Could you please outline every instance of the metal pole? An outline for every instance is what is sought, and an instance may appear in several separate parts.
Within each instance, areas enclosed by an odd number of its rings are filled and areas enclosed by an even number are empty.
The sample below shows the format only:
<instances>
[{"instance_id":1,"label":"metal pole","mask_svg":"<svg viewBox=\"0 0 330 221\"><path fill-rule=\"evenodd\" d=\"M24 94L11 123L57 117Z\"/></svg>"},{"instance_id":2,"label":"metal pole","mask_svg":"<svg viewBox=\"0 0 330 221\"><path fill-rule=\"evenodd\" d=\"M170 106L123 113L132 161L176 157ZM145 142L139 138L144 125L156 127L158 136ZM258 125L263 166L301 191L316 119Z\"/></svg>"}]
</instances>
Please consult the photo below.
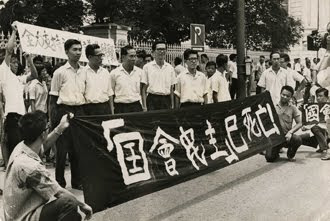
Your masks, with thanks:
<instances>
[{"instance_id":1,"label":"metal pole","mask_svg":"<svg viewBox=\"0 0 330 221\"><path fill-rule=\"evenodd\" d=\"M245 10L244 12L245 6L245 0L237 0L237 55L238 85L238 92L237 97L240 98L244 98L246 97L246 93L245 72L245 22Z\"/></svg>"},{"instance_id":2,"label":"metal pole","mask_svg":"<svg viewBox=\"0 0 330 221\"><path fill-rule=\"evenodd\" d=\"M319 0L317 2L317 32L319 32L319 17L320 19L319 12ZM317 50L317 58L319 58L319 50Z\"/></svg>"}]
</instances>

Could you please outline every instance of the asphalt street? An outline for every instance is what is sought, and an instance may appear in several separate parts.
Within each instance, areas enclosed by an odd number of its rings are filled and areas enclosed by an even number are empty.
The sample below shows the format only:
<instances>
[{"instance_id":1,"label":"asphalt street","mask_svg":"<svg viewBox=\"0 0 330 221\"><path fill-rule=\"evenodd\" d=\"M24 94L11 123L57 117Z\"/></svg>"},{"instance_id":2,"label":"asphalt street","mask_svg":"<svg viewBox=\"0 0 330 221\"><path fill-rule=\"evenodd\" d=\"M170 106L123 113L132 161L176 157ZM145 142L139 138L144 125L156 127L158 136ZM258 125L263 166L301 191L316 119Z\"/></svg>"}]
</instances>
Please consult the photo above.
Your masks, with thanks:
<instances>
[{"instance_id":1,"label":"asphalt street","mask_svg":"<svg viewBox=\"0 0 330 221\"><path fill-rule=\"evenodd\" d=\"M286 161L286 153L282 153L279 161L275 163L267 163L262 155L257 155L238 163L184 183L165 189L125 203L98 213L94 214L92 221L111 220L119 221L138 220L183 220L215 220L234 221L239 220L256 221L283 221L288 220L293 221L330 220L330 161L320 161L320 154L315 153L315 149L303 145L299 150L294 162ZM83 199L82 192L70 189L78 198ZM3 172L0 172L0 188L3 184ZM0 209L2 212L2 197L0 197ZM68 171L65 176L70 179ZM55 169L50 169L53 175Z\"/></svg>"}]
</instances>

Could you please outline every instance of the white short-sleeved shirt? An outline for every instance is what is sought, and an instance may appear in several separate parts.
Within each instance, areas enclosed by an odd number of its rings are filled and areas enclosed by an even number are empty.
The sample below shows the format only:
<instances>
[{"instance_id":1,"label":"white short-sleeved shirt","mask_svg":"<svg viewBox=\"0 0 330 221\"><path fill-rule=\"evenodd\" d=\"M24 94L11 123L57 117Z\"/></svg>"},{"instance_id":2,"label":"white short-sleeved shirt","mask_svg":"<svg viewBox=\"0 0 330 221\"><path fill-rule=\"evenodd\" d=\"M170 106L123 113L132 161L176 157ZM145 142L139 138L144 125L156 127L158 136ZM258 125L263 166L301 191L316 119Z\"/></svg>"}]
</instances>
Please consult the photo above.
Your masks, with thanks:
<instances>
[{"instance_id":1,"label":"white short-sleeved shirt","mask_svg":"<svg viewBox=\"0 0 330 221\"><path fill-rule=\"evenodd\" d=\"M35 104L36 110L39 110L44 112L47 113L47 106L48 90L45 82L40 82L40 81L36 79L30 82L32 83L30 84L28 94L29 92L29 99L31 100L35 100ZM32 110L30 106L29 111L29 112Z\"/></svg>"},{"instance_id":2,"label":"white short-sleeved shirt","mask_svg":"<svg viewBox=\"0 0 330 221\"><path fill-rule=\"evenodd\" d=\"M237 69L237 63L232 61L228 61L228 68L230 72L231 70L232 74L232 78L236 79L238 78Z\"/></svg>"},{"instance_id":3,"label":"white short-sleeved shirt","mask_svg":"<svg viewBox=\"0 0 330 221\"><path fill-rule=\"evenodd\" d=\"M292 87L294 89L295 89L296 83L297 82L301 83L304 79L304 77L296 71L290 68L285 69L288 71L287 84L288 85Z\"/></svg>"},{"instance_id":4,"label":"white short-sleeved shirt","mask_svg":"<svg viewBox=\"0 0 330 221\"><path fill-rule=\"evenodd\" d=\"M286 85L288 85L288 80L289 82L290 84L290 80L287 79L289 75L287 70L282 68L280 68L277 74L273 71L272 67L270 67L263 72L258 83L258 86L261 87L265 88L266 90L270 92L272 99L273 103L276 104L279 102L280 98L280 92L282 87Z\"/></svg>"},{"instance_id":5,"label":"white short-sleeved shirt","mask_svg":"<svg viewBox=\"0 0 330 221\"><path fill-rule=\"evenodd\" d=\"M68 62L66 64L60 67L54 72L51 84L51 88L50 95L58 96L57 104L63 104L72 106L76 106L80 105L85 104L85 97L84 97L86 81L86 74L83 70L83 66L79 66L79 70L75 70Z\"/></svg>"},{"instance_id":6,"label":"white short-sleeved shirt","mask_svg":"<svg viewBox=\"0 0 330 221\"><path fill-rule=\"evenodd\" d=\"M215 72L211 77L207 78L207 87L208 91L207 98L207 102L208 104L213 103L214 103L213 101L213 97L212 84L212 80L215 76Z\"/></svg>"},{"instance_id":7,"label":"white short-sleeved shirt","mask_svg":"<svg viewBox=\"0 0 330 221\"><path fill-rule=\"evenodd\" d=\"M171 91L170 89L173 84L174 86L177 82L176 75L174 69L169 63L165 62L163 66L161 67L157 65L156 61L152 61L144 66L143 69L143 73L142 77L141 82L147 85L148 85L147 92L152 94L159 95L170 95Z\"/></svg>"},{"instance_id":8,"label":"white short-sleeved shirt","mask_svg":"<svg viewBox=\"0 0 330 221\"><path fill-rule=\"evenodd\" d=\"M202 97L208 93L207 83L207 79L204 73L197 71L196 72L195 76L194 76L187 71L185 72L181 72L177 78L177 84L175 89L175 93L179 98L180 96L180 102L183 103L187 102L202 103L204 102L204 97Z\"/></svg>"},{"instance_id":9,"label":"white short-sleeved shirt","mask_svg":"<svg viewBox=\"0 0 330 221\"><path fill-rule=\"evenodd\" d=\"M229 84L225 77L226 73L227 72L222 73L217 70L215 74L212 76L214 76L212 79L212 86L211 84L212 90L212 94L214 90L214 92L217 92L217 96L218 102L221 102L231 100L231 98L229 90Z\"/></svg>"},{"instance_id":10,"label":"white short-sleeved shirt","mask_svg":"<svg viewBox=\"0 0 330 221\"><path fill-rule=\"evenodd\" d=\"M122 65L120 65L120 66L113 70L110 74L112 88L114 92L115 96L114 101L116 103L132 103L141 100L140 87L141 80L143 72L143 70L135 66L131 73L129 73L124 69Z\"/></svg>"},{"instance_id":11,"label":"white short-sleeved shirt","mask_svg":"<svg viewBox=\"0 0 330 221\"><path fill-rule=\"evenodd\" d=\"M99 68L96 73L88 64L84 67L84 71L86 75L86 81L85 96L86 102L87 104L92 103L103 103L109 101L109 97L113 95L114 94L111 85L110 74L106 68L100 67Z\"/></svg>"},{"instance_id":12,"label":"white short-sleeved shirt","mask_svg":"<svg viewBox=\"0 0 330 221\"><path fill-rule=\"evenodd\" d=\"M311 69L310 69L306 67L306 68L303 69L303 76L310 82L312 82L312 78Z\"/></svg>"},{"instance_id":13,"label":"white short-sleeved shirt","mask_svg":"<svg viewBox=\"0 0 330 221\"><path fill-rule=\"evenodd\" d=\"M3 62L0 66L0 82L2 86L2 89L5 100L5 116L9 113L16 113L22 115L24 115L26 111L25 108L23 94L24 96L24 89L27 79L27 75L19 76L17 76L12 72L10 68L6 63L7 62Z\"/></svg>"}]
</instances>

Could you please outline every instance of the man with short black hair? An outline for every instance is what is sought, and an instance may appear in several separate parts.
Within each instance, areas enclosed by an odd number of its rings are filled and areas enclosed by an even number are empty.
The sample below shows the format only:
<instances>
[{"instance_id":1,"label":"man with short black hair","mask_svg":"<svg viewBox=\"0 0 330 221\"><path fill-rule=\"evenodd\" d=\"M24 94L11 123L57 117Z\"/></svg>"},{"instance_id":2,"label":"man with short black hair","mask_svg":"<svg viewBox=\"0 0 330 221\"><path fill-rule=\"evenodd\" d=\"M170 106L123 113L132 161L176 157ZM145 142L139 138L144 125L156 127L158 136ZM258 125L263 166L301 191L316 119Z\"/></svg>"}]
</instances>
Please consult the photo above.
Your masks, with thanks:
<instances>
[{"instance_id":1,"label":"man with short black hair","mask_svg":"<svg viewBox=\"0 0 330 221\"><path fill-rule=\"evenodd\" d=\"M32 64L32 60L30 56L26 54L25 55L31 67L31 75L17 76L18 72L19 62L18 57L14 55L14 49L16 42L17 25L14 22L12 26L13 30L6 47L6 51L4 60L0 66L0 82L2 89L3 94L5 101L5 113L4 130L7 142L5 146L6 150L2 152L4 153L3 157L6 164L14 148L21 140L20 134L18 128L18 121L21 116L25 114L26 111L23 97L24 91L24 85L28 82L36 78L37 78L37 71Z\"/></svg>"},{"instance_id":2,"label":"man with short black hair","mask_svg":"<svg viewBox=\"0 0 330 221\"><path fill-rule=\"evenodd\" d=\"M315 137L318 143L319 147L320 148L316 151L319 153L322 153L321 159L324 160L330 160L330 153L328 153L328 141L327 143L328 133L327 128L325 123L320 123L316 125L314 125L311 129L311 131ZM315 93L316 93L316 97L317 103L325 103L329 102L329 91L325 88L318 88Z\"/></svg>"},{"instance_id":3,"label":"man with short black hair","mask_svg":"<svg viewBox=\"0 0 330 221\"><path fill-rule=\"evenodd\" d=\"M267 162L273 162L279 158L279 154L280 150L283 146L289 149L287 151L287 156L290 161L294 158L298 148L302 145L302 140L300 136L293 134L302 127L301 119L301 114L298 109L293 105L289 103L294 93L293 87L289 86L282 86L280 94L280 102L276 104L275 108L278 115L280 123L286 139L285 143L275 147L267 148L265 156ZM295 121L295 125L293 127L293 121Z\"/></svg>"},{"instance_id":4,"label":"man with short black hair","mask_svg":"<svg viewBox=\"0 0 330 221\"><path fill-rule=\"evenodd\" d=\"M227 71L228 58L227 56L223 54L219 54L216 58L217 70L212 79L212 95L214 103L226 101L231 100L231 98L229 88L229 84L226 78Z\"/></svg>"},{"instance_id":5,"label":"man with short black hair","mask_svg":"<svg viewBox=\"0 0 330 221\"><path fill-rule=\"evenodd\" d=\"M288 71L280 66L280 53L277 51L273 51L270 55L271 62L272 64L271 68L266 69L262 74L258 82L258 86L261 87L261 92L264 92L265 90L269 91L274 105L276 105L280 100L280 91L283 86L288 85L288 75L289 77Z\"/></svg>"},{"instance_id":6,"label":"man with short black hair","mask_svg":"<svg viewBox=\"0 0 330 221\"><path fill-rule=\"evenodd\" d=\"M107 69L103 68L102 65L104 54L101 50L100 46L96 44L90 44L86 46L85 53L88 60L88 64L84 67L84 71L86 76L86 80L85 91L84 95L86 100L86 104L84 106L84 111L86 115L108 115L112 113L111 109L111 99L113 99L113 91L111 85L110 75Z\"/></svg>"},{"instance_id":7,"label":"man with short black hair","mask_svg":"<svg viewBox=\"0 0 330 221\"><path fill-rule=\"evenodd\" d=\"M237 64L236 59L237 61L237 54L230 54L228 64L228 68L230 83L230 92L231 98L232 100L236 98L238 89L238 79Z\"/></svg>"},{"instance_id":8,"label":"man with short black hair","mask_svg":"<svg viewBox=\"0 0 330 221\"><path fill-rule=\"evenodd\" d=\"M207 79L204 73L197 71L198 59L198 55L197 51L190 49L186 49L184 52L184 58L186 62L187 66L187 70L180 73L177 79L177 84L175 88L175 94L177 97L177 107L184 107L201 106L201 104L207 104L207 95L208 91L207 84Z\"/></svg>"},{"instance_id":9,"label":"man with short black hair","mask_svg":"<svg viewBox=\"0 0 330 221\"><path fill-rule=\"evenodd\" d=\"M174 69L171 64L170 64L165 61L166 49L166 45L164 41L158 41L152 44L152 49L154 60L143 67L143 73L141 83L143 84L142 89L142 97L143 107L149 111L153 110L168 109L174 109L174 86L177 82L175 73Z\"/></svg>"},{"instance_id":10,"label":"man with short black hair","mask_svg":"<svg viewBox=\"0 0 330 221\"><path fill-rule=\"evenodd\" d=\"M16 146L9 160L4 182L3 204L5 220L28 220L53 221L57 220L68 221L76 221L81 220L81 216L78 211L78 206L86 215L86 219L92 218L92 210L90 206L80 201L71 193L60 186L50 175L40 157L44 148L49 148L64 131L69 125L69 115L63 116L58 126L49 134L49 127L46 114L40 111L30 113L26 114L19 120L19 128L21 132L23 141ZM53 197L57 198L55 200L48 202ZM63 147L57 146L58 150Z\"/></svg>"},{"instance_id":11,"label":"man with short black hair","mask_svg":"<svg viewBox=\"0 0 330 221\"><path fill-rule=\"evenodd\" d=\"M75 39L68 39L64 45L65 52L68 57L68 61L54 72L51 84L50 99L50 113L52 126L53 128L59 123L62 116L69 112L73 113L77 116L84 115L83 106L85 103L85 99L86 73L83 68L79 63L82 51L82 47L81 42ZM55 174L57 182L63 187L67 186L64 176L66 157L68 153L71 170L71 187L77 189L82 189L79 168L78 156L73 147L73 141L70 128L56 141L56 146L60 146L62 148L57 148L56 157L56 169Z\"/></svg>"},{"instance_id":12,"label":"man with short black hair","mask_svg":"<svg viewBox=\"0 0 330 221\"><path fill-rule=\"evenodd\" d=\"M143 70L135 66L136 54L136 50L130 45L121 48L122 64L111 72L110 74L112 89L114 92L114 105L113 103L115 113L120 113L139 112L143 110L141 104L141 95L140 84L143 72Z\"/></svg>"}]
</instances>

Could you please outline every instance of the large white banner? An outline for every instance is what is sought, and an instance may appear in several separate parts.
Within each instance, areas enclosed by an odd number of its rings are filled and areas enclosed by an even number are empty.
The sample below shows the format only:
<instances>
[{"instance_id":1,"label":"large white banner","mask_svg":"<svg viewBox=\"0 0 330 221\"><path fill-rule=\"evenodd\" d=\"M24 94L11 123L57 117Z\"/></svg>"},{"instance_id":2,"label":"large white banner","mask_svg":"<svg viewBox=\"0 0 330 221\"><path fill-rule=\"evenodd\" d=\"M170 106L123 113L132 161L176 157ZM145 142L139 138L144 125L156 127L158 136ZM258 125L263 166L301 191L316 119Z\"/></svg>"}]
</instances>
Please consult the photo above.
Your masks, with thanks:
<instances>
[{"instance_id":1,"label":"large white banner","mask_svg":"<svg viewBox=\"0 0 330 221\"><path fill-rule=\"evenodd\" d=\"M52 57L67 59L64 48L64 42L68 39L76 39L80 41L82 45L82 55L80 60L84 62L88 61L85 54L85 47L89 44L98 44L105 55L103 63L108 65L117 63L114 41L112 39L108 39L102 38L79 34L63 31L48 28L17 22L17 26L20 39L20 43L23 51L32 54L42 55Z\"/></svg>"}]
</instances>

